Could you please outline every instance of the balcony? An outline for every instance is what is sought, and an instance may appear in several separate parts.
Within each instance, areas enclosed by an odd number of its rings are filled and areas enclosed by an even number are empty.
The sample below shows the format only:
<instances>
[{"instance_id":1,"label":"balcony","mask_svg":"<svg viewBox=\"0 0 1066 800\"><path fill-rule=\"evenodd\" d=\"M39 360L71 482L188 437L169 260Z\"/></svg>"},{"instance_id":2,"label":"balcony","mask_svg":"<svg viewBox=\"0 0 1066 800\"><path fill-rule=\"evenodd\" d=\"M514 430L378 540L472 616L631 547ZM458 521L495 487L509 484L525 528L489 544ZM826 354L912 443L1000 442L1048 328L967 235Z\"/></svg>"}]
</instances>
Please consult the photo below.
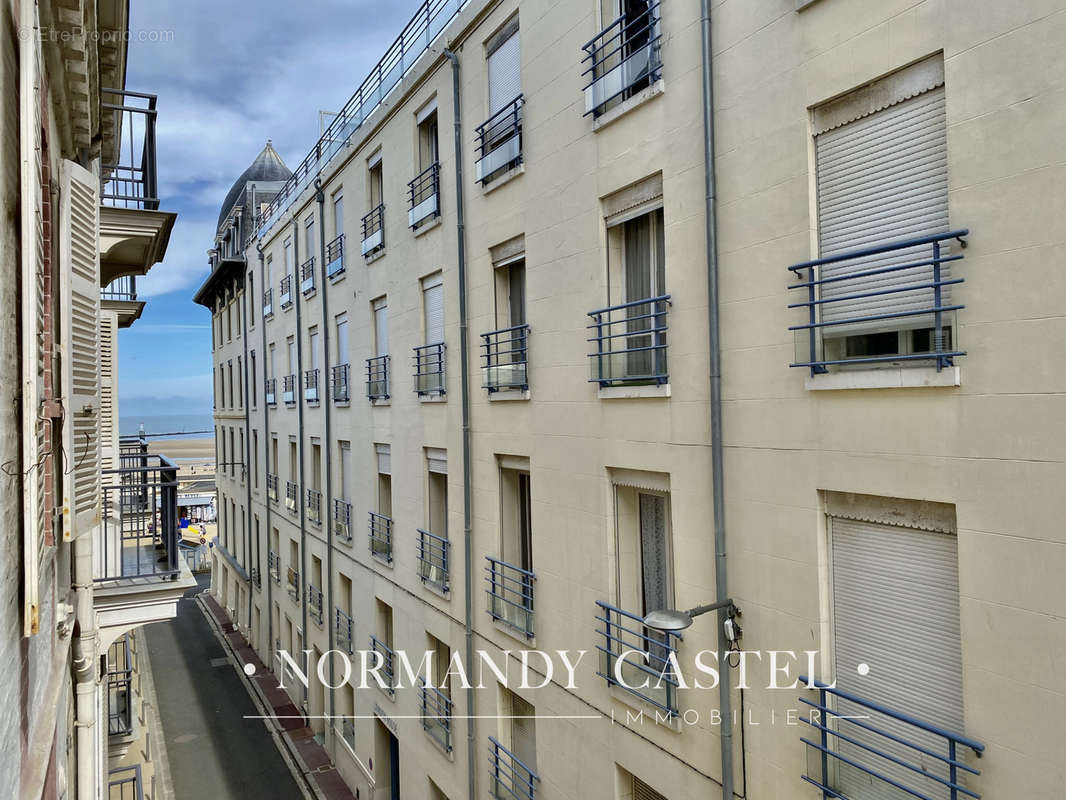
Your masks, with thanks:
<instances>
[{"instance_id":1,"label":"balcony","mask_svg":"<svg viewBox=\"0 0 1066 800\"><path fill-rule=\"evenodd\" d=\"M370 639L371 651L380 655L380 674L386 686L386 690L390 695L394 693L395 680L394 663L394 654L392 649L382 641L371 634Z\"/></svg>"},{"instance_id":2,"label":"balcony","mask_svg":"<svg viewBox=\"0 0 1066 800\"><path fill-rule=\"evenodd\" d=\"M415 392L420 396L442 396L446 393L445 386L445 344L442 342L413 347L414 377Z\"/></svg>"},{"instance_id":3,"label":"balcony","mask_svg":"<svg viewBox=\"0 0 1066 800\"><path fill-rule=\"evenodd\" d=\"M303 263L299 268L300 282L300 290L306 298L315 291L315 258L312 256Z\"/></svg>"},{"instance_id":4,"label":"balcony","mask_svg":"<svg viewBox=\"0 0 1066 800\"><path fill-rule=\"evenodd\" d=\"M108 718L108 736L130 736L134 730L132 682L133 671L130 646L130 634L126 633L109 648L106 678Z\"/></svg>"},{"instance_id":5,"label":"balcony","mask_svg":"<svg viewBox=\"0 0 1066 800\"><path fill-rule=\"evenodd\" d=\"M280 304L283 309L290 307L293 303L292 292L292 275L287 275L280 281L279 294L279 300Z\"/></svg>"},{"instance_id":6,"label":"balcony","mask_svg":"<svg viewBox=\"0 0 1066 800\"><path fill-rule=\"evenodd\" d=\"M156 132L157 116L157 95L111 89L101 89L102 99L101 108L105 126L115 133L114 151L105 155L101 164L101 203L111 207L155 210L159 208L157 181Z\"/></svg>"},{"instance_id":7,"label":"balcony","mask_svg":"<svg viewBox=\"0 0 1066 800\"><path fill-rule=\"evenodd\" d=\"M523 95L519 95L514 100L491 117L476 129L477 137L477 159L475 165L475 179L485 184L505 172L522 164L522 117Z\"/></svg>"},{"instance_id":8,"label":"balcony","mask_svg":"<svg viewBox=\"0 0 1066 800\"><path fill-rule=\"evenodd\" d=\"M902 366L931 362L938 372L954 364L953 359L966 354L956 346L955 312L965 307L952 301L950 286L964 282L962 277L952 277L951 263L963 259L962 252L951 253L947 243L955 238L963 248L968 230L962 229L928 236L896 240L869 247L854 249L788 267L798 281L788 288L801 291L806 298L787 307L806 309L806 323L789 327L796 334L796 361L789 366L809 368L812 376L849 365Z\"/></svg>"},{"instance_id":9,"label":"balcony","mask_svg":"<svg viewBox=\"0 0 1066 800\"><path fill-rule=\"evenodd\" d=\"M383 355L366 359L367 378L366 385L367 397L372 401L389 399L390 394L389 379L389 370L390 356Z\"/></svg>"},{"instance_id":10,"label":"balcony","mask_svg":"<svg viewBox=\"0 0 1066 800\"><path fill-rule=\"evenodd\" d=\"M276 378L269 378L265 380L265 399L268 406L276 406Z\"/></svg>"},{"instance_id":11,"label":"balcony","mask_svg":"<svg viewBox=\"0 0 1066 800\"><path fill-rule=\"evenodd\" d=\"M257 589L261 589L262 583L261 569L258 567L252 567L249 572L252 582Z\"/></svg>"},{"instance_id":12,"label":"balcony","mask_svg":"<svg viewBox=\"0 0 1066 800\"><path fill-rule=\"evenodd\" d=\"M335 638L337 650L338 649L351 655L354 651L354 622L351 616L338 608L335 611Z\"/></svg>"},{"instance_id":13,"label":"balcony","mask_svg":"<svg viewBox=\"0 0 1066 800\"><path fill-rule=\"evenodd\" d=\"M305 370L304 375L304 397L306 402L311 403L319 403L319 368Z\"/></svg>"},{"instance_id":14,"label":"balcony","mask_svg":"<svg viewBox=\"0 0 1066 800\"><path fill-rule=\"evenodd\" d=\"M439 189L439 162L434 162L417 176L408 184L409 206L409 226L415 229L430 219L434 219L440 215Z\"/></svg>"},{"instance_id":15,"label":"balcony","mask_svg":"<svg viewBox=\"0 0 1066 800\"><path fill-rule=\"evenodd\" d=\"M489 600L489 612L493 619L506 625L528 638L532 638L534 629L533 585L535 580L534 573L498 559L486 557L488 564L486 568Z\"/></svg>"},{"instance_id":16,"label":"balcony","mask_svg":"<svg viewBox=\"0 0 1066 800\"><path fill-rule=\"evenodd\" d=\"M97 613L101 629L124 633L132 626L175 617L178 601L186 589L196 584L178 549L181 538L178 513L178 467L164 456L147 452L144 442L135 447L121 446L118 458L119 468L101 471L101 520L93 535L94 608ZM102 635L102 642L110 642L108 635Z\"/></svg>"},{"instance_id":17,"label":"balcony","mask_svg":"<svg viewBox=\"0 0 1066 800\"><path fill-rule=\"evenodd\" d=\"M390 565L393 561L392 538L392 521L389 517L369 511L369 538L371 555Z\"/></svg>"},{"instance_id":18,"label":"balcony","mask_svg":"<svg viewBox=\"0 0 1066 800\"><path fill-rule=\"evenodd\" d=\"M267 495L269 500L276 502L278 501L279 493L279 477L275 474L267 473L266 477Z\"/></svg>"},{"instance_id":19,"label":"balcony","mask_svg":"<svg viewBox=\"0 0 1066 800\"><path fill-rule=\"evenodd\" d=\"M678 634L658 631L645 627L641 616L627 612L601 601L596 601L597 634L603 639L596 647L600 654L600 665L597 673L607 681L608 685L626 692L666 713L670 718L678 715L677 693L678 681L670 666L670 656L676 653L676 643L681 638ZM616 662L628 651L628 655L619 667L624 683L616 679Z\"/></svg>"},{"instance_id":20,"label":"balcony","mask_svg":"<svg viewBox=\"0 0 1066 800\"><path fill-rule=\"evenodd\" d=\"M143 785L141 771L141 764L135 764L131 766L118 767L108 770L108 780L107 795L108 800L143 800Z\"/></svg>"},{"instance_id":21,"label":"balcony","mask_svg":"<svg viewBox=\"0 0 1066 800\"><path fill-rule=\"evenodd\" d=\"M281 584L281 562L279 554L271 550L268 553L268 569L270 577L276 584Z\"/></svg>"},{"instance_id":22,"label":"balcony","mask_svg":"<svg viewBox=\"0 0 1066 800\"><path fill-rule=\"evenodd\" d=\"M337 235L331 242L327 244L326 253L326 267L327 277L332 279L345 271L344 256L344 233Z\"/></svg>"},{"instance_id":23,"label":"balcony","mask_svg":"<svg viewBox=\"0 0 1066 800\"><path fill-rule=\"evenodd\" d=\"M380 204L363 217L362 221L363 235L361 249L362 254L368 258L383 250L385 245L384 240L384 204Z\"/></svg>"},{"instance_id":24,"label":"balcony","mask_svg":"<svg viewBox=\"0 0 1066 800\"><path fill-rule=\"evenodd\" d=\"M101 309L116 312L117 316L118 328L128 328L139 318L146 302L137 300L136 277L131 275L116 278L100 290Z\"/></svg>"},{"instance_id":25,"label":"balcony","mask_svg":"<svg viewBox=\"0 0 1066 800\"><path fill-rule=\"evenodd\" d=\"M296 402L296 376L293 374L283 376L283 401L288 406L295 406Z\"/></svg>"},{"instance_id":26,"label":"balcony","mask_svg":"<svg viewBox=\"0 0 1066 800\"><path fill-rule=\"evenodd\" d=\"M540 779L536 773L496 739L490 736L489 769L489 795L497 800L534 800L536 793L536 786Z\"/></svg>"},{"instance_id":27,"label":"balcony","mask_svg":"<svg viewBox=\"0 0 1066 800\"><path fill-rule=\"evenodd\" d=\"M263 292L262 310L264 319L270 318L273 314L273 291L271 287Z\"/></svg>"},{"instance_id":28,"label":"balcony","mask_svg":"<svg viewBox=\"0 0 1066 800\"><path fill-rule=\"evenodd\" d=\"M529 327L526 323L482 334L482 360L483 386L490 393L502 390L513 390L524 391L528 389L528 380L527 367Z\"/></svg>"},{"instance_id":29,"label":"balcony","mask_svg":"<svg viewBox=\"0 0 1066 800\"><path fill-rule=\"evenodd\" d=\"M418 565L418 573L423 584L434 588L445 594L449 591L449 540L424 530L418 529L419 538L417 555Z\"/></svg>"},{"instance_id":30,"label":"balcony","mask_svg":"<svg viewBox=\"0 0 1066 800\"><path fill-rule=\"evenodd\" d=\"M913 797L928 800L957 800L962 797L979 798L979 794L966 786L965 775L979 776L981 772L964 762L967 749L979 758L985 749L983 744L839 689L799 676L800 683L815 686L811 691L819 693L817 701L802 696L799 701L812 709L810 713L798 715L799 720L811 728L811 738L800 736L808 751L807 770L802 779L818 788L823 796L857 800L867 797Z\"/></svg>"},{"instance_id":31,"label":"balcony","mask_svg":"<svg viewBox=\"0 0 1066 800\"><path fill-rule=\"evenodd\" d=\"M331 384L332 398L335 403L348 403L350 400L350 390L349 367L348 363L335 366L331 368Z\"/></svg>"},{"instance_id":32,"label":"balcony","mask_svg":"<svg viewBox=\"0 0 1066 800\"><path fill-rule=\"evenodd\" d=\"M289 567L287 571L287 589L290 596L293 600L298 602L301 594L300 587L300 572L293 567Z\"/></svg>"},{"instance_id":33,"label":"balcony","mask_svg":"<svg viewBox=\"0 0 1066 800\"><path fill-rule=\"evenodd\" d=\"M588 81L584 89L585 115L600 116L618 101L624 100L659 80L662 76L660 2L649 2L646 9L638 13L623 14L614 20L595 37L583 46L585 53L582 59L582 78Z\"/></svg>"},{"instance_id":34,"label":"balcony","mask_svg":"<svg viewBox=\"0 0 1066 800\"><path fill-rule=\"evenodd\" d=\"M320 491L313 489L306 490L306 511L309 521L317 525L321 525L321 505L322 495Z\"/></svg>"},{"instance_id":35,"label":"balcony","mask_svg":"<svg viewBox=\"0 0 1066 800\"><path fill-rule=\"evenodd\" d=\"M451 731L451 723L453 702L448 696L439 690L427 684L425 678L419 676L419 697L422 727L446 752L452 752Z\"/></svg>"},{"instance_id":36,"label":"balcony","mask_svg":"<svg viewBox=\"0 0 1066 800\"><path fill-rule=\"evenodd\" d=\"M590 354L590 382L598 383L601 388L618 386L661 385L668 383L667 356L667 329L666 316L670 301L669 294L590 311L588 315L592 321L588 327L592 335L588 340L593 348Z\"/></svg>"},{"instance_id":37,"label":"balcony","mask_svg":"<svg viewBox=\"0 0 1066 800\"><path fill-rule=\"evenodd\" d=\"M298 485L292 481L286 481L286 488L285 506L289 512L295 515L298 511L299 497Z\"/></svg>"},{"instance_id":38,"label":"balcony","mask_svg":"<svg viewBox=\"0 0 1066 800\"><path fill-rule=\"evenodd\" d=\"M351 503L338 499L334 499L333 504L333 531L334 535L343 540L350 543L352 541L351 520Z\"/></svg>"},{"instance_id":39,"label":"balcony","mask_svg":"<svg viewBox=\"0 0 1066 800\"><path fill-rule=\"evenodd\" d=\"M308 584L308 601L309 615L317 624L322 625L324 620L323 607L323 594L321 589L312 584Z\"/></svg>"}]
</instances>

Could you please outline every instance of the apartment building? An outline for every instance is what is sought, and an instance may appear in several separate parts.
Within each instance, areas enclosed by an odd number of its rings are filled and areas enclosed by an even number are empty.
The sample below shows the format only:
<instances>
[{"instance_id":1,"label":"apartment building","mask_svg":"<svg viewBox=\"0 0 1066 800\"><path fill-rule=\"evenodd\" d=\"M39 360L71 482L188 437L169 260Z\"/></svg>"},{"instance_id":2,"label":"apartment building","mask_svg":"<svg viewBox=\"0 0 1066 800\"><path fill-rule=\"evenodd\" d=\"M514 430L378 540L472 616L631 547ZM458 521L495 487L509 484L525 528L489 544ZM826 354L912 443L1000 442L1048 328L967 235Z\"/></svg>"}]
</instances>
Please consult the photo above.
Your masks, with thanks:
<instances>
[{"instance_id":1,"label":"apartment building","mask_svg":"<svg viewBox=\"0 0 1066 800\"><path fill-rule=\"evenodd\" d=\"M117 331L135 323L145 304L136 295L136 280L164 257L176 215L159 209L155 145L156 97L126 89L127 2L24 2L0 4L2 101L3 224L3 306L11 311L0 347L4 366L0 451L5 486L0 496L0 565L6 578L0 591L0 690L8 700L0 713L0 783L6 796L25 798L156 797L145 741L151 713L141 702L144 687L136 628L175 615L177 599L193 581L178 557L176 466L118 438Z\"/></svg>"},{"instance_id":2,"label":"apartment building","mask_svg":"<svg viewBox=\"0 0 1066 800\"><path fill-rule=\"evenodd\" d=\"M232 339L215 337L216 398L232 397L230 362L243 363L243 420L221 436L240 469L219 472L224 549L216 548L212 590L281 678L358 796L380 798L998 797L1058 795L1066 699L1053 669L1063 645L1062 535L1064 299L1055 220L1061 210L1064 10L1060 4L752 0L745 2L434 0L423 5L314 147L246 228L239 271L211 276L197 295L216 320L243 319ZM558 673L536 690L493 678L467 690L452 672L405 676L398 652L436 652L439 664L480 650L513 665L530 649L586 651L571 686ZM728 656L729 692L694 686L695 658L703 651L792 651L800 656L770 689L768 665L752 656L742 690L739 652ZM380 653L388 685L362 688L337 680L339 658L305 689L282 650L306 672L332 651ZM681 633L644 620L651 611L722 605Z\"/></svg>"}]
</instances>

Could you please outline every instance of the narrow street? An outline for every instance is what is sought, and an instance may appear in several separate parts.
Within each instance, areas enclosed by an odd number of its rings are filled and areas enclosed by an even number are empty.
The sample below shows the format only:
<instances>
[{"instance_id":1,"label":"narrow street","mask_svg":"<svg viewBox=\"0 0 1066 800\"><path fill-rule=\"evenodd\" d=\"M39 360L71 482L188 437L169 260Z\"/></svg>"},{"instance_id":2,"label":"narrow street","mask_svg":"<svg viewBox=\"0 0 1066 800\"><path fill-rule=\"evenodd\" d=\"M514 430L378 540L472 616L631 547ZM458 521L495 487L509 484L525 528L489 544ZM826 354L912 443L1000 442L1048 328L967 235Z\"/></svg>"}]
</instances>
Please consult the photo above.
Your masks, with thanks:
<instances>
[{"instance_id":1,"label":"narrow street","mask_svg":"<svg viewBox=\"0 0 1066 800\"><path fill-rule=\"evenodd\" d=\"M178 605L178 616L171 621L149 625L145 629L176 800L271 798L287 799L304 797L271 735L262 720L244 717L261 713L253 703L242 681L193 596L209 586L210 575L197 575L198 587L187 592Z\"/></svg>"}]
</instances>

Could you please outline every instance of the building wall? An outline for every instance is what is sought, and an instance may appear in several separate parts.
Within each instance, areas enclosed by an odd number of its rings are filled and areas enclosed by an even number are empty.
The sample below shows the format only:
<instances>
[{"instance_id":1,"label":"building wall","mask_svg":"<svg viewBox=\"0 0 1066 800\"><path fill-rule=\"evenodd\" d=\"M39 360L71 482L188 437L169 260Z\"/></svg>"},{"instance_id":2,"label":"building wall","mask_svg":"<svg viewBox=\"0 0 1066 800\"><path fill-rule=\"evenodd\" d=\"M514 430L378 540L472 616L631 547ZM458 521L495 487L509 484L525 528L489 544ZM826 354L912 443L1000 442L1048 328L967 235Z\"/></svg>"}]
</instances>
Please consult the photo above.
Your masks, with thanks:
<instances>
[{"instance_id":1,"label":"building wall","mask_svg":"<svg viewBox=\"0 0 1066 800\"><path fill-rule=\"evenodd\" d=\"M1065 556L1057 481L1063 474L1061 347L1063 312L1054 221L1060 209L1062 9L1056 3L1010 11L993 2L966 9L935 0L864 7L833 0L766 2L716 3L713 17L729 585L743 616L745 649L820 650L830 643L825 492L845 492L950 504L956 513L966 733L988 746L975 782L984 796L1052 796L1063 775L1055 757L1064 702L1050 668L1064 644L1056 568ZM525 696L541 715L602 718L537 720L538 797L616 797L617 764L669 797L717 796L720 774L716 692L681 690L678 706L700 712L694 725L612 724L635 706L597 676L596 600L618 603L613 477L621 469L669 476L673 598L680 609L712 600L714 580L709 434L699 17L697 4L663 2L663 90L604 125L583 116L581 46L601 29L595 7L541 1L521 4L524 169L486 191L472 181L473 129L486 118L484 43L517 9L517 3L469 4L444 38L460 50L471 376L472 572L475 647L496 651L530 645L491 622L483 581L486 556L499 556L500 490L497 455L528 456L532 488L537 648L587 650L572 691L555 682ZM262 336L278 347L278 401L264 425L264 396L249 410L261 449L251 512L261 516L260 564L265 572L272 528L279 532L282 581L251 590L260 625L251 638L268 664L275 644L298 650L287 630L304 625L308 574L315 556L328 568L330 533L283 508L292 436L310 482L312 436L322 440L333 466L333 498L339 489L339 441L351 442L353 543L332 541L333 581L325 625L306 624L306 647L326 652L341 575L351 580L356 649L368 648L380 601L393 607L393 645L420 653L429 634L463 651L463 502L455 187L450 67L440 58L415 68L324 174L325 228L308 191L255 241L274 262L274 318L263 321L259 296L251 299L259 375L266 376ZM959 387L817 391L805 388L806 370L795 369L790 265L816 256L810 108L942 50L946 70L950 227L969 227L957 334L965 350ZM608 305L607 197L658 172L663 176L670 395L607 399L588 378L588 311ZM738 788L752 799L807 795L800 727L779 722L802 692L753 689L733 698L746 714L736 732ZM525 235L530 398L502 403L480 388L478 334L495 328L491 247ZM355 691L356 715L376 715L398 731L403 792L420 796L430 778L449 798L466 795L466 722L455 720L450 755L420 729L416 692ZM309 366L307 328L334 335L333 318L348 312L352 402L330 406L332 434L325 442L325 401L299 411L281 401L287 336L302 336L302 370ZM285 238L297 240L296 266L305 261L303 220L313 212L318 236L333 237L329 196L342 187L345 199L346 272L314 293L282 311L278 296ZM448 597L423 586L416 571L417 529L426 525L426 447L447 450L452 572ZM423 342L419 280L440 269L444 279L447 391L442 401L421 401L411 389L410 348ZM437 96L442 221L414 234L406 224L406 183L417 175L414 114ZM376 505L375 443L391 445L394 558L390 567L370 556L365 521ZM362 393L364 359L373 354L371 301L388 297L392 388L389 403L369 405ZM360 219L368 211L367 160L380 146L384 164L385 254L368 262L359 255ZM365 792L371 758L382 772L377 722L358 719L354 752L336 736L326 736L341 772ZM685 633L681 662L715 643L715 625L706 617ZM271 434L278 435L280 502L267 508L265 477ZM476 722L478 792L484 792L487 736L499 734L496 720ZM477 692L477 714L507 713L495 687ZM232 592L238 571L219 558L214 593ZM301 570L301 591L294 601L284 587L289 565ZM220 474L220 490L240 504L244 489ZM456 717L470 713L465 693L453 689ZM326 399L325 367L335 364L332 340L319 385ZM216 350L216 366L234 356L227 344ZM311 691L309 713L329 713ZM258 260L249 256L258 287L264 286ZM291 542L306 548L291 565Z\"/></svg>"}]
</instances>

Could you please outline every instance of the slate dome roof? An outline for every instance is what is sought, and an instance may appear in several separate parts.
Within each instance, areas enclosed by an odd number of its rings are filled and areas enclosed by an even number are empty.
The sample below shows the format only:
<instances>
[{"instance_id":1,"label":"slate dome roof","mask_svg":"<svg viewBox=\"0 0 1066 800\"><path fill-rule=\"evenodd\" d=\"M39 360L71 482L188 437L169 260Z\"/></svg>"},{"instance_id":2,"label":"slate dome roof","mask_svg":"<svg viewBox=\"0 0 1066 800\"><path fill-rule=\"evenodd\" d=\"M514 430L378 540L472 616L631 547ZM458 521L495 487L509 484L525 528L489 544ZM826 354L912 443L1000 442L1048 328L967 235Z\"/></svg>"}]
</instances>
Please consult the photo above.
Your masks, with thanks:
<instances>
[{"instance_id":1,"label":"slate dome roof","mask_svg":"<svg viewBox=\"0 0 1066 800\"><path fill-rule=\"evenodd\" d=\"M249 167L238 177L228 192L222 205L217 223L216 230L221 228L223 222L248 183L255 183L287 180L292 174L268 139L265 146Z\"/></svg>"}]
</instances>

